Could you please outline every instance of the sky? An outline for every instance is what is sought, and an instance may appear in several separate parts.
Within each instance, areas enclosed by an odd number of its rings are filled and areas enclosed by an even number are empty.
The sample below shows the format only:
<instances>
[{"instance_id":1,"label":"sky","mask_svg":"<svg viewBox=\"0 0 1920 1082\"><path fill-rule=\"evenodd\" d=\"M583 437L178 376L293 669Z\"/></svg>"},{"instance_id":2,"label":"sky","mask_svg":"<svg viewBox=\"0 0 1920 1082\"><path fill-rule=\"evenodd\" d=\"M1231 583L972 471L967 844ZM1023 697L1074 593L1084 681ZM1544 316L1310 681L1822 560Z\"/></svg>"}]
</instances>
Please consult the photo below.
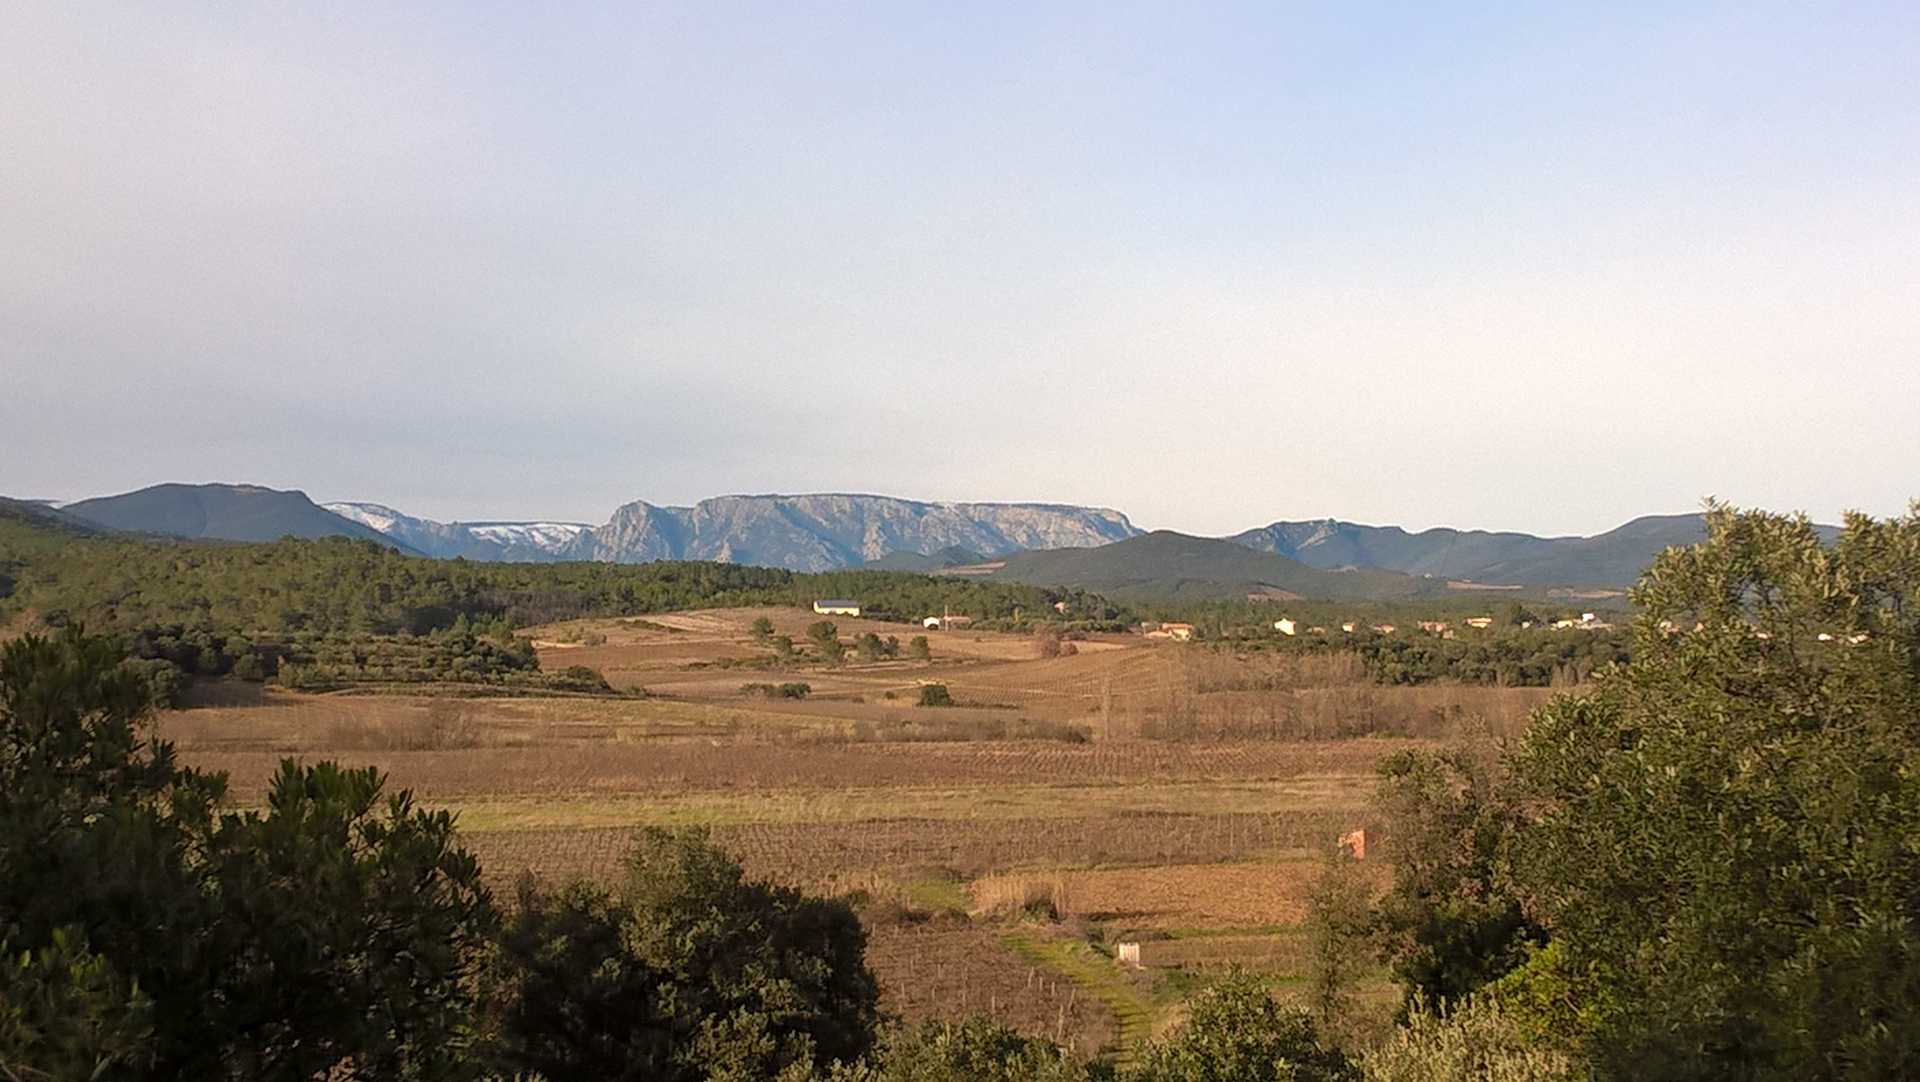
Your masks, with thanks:
<instances>
[{"instance_id":1,"label":"sky","mask_svg":"<svg viewBox=\"0 0 1920 1082\"><path fill-rule=\"evenodd\" d=\"M1844 508L1896 515L1920 492L1920 4L909 5L105 4L31 1L0 7L0 494L73 500L171 480L248 482L388 505L431 518L604 520L622 502L686 503L719 493L853 491L935 500L1035 500L1117 507L1142 526L1218 534L1300 517L1581 534L1717 498L1833 520Z\"/></svg>"}]
</instances>

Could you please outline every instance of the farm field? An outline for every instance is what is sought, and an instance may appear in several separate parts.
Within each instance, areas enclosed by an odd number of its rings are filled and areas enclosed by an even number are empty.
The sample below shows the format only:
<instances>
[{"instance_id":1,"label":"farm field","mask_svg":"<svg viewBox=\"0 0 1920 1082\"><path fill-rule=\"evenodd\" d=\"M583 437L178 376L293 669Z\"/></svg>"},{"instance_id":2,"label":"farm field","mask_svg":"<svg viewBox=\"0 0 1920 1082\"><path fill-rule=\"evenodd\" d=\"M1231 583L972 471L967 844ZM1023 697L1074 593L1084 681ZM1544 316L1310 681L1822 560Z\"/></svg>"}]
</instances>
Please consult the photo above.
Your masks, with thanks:
<instances>
[{"instance_id":1,"label":"farm field","mask_svg":"<svg viewBox=\"0 0 1920 1082\"><path fill-rule=\"evenodd\" d=\"M1164 1025L1193 981L1234 962L1266 975L1288 995L1303 979L1302 918L1328 851L1346 830L1391 828L1368 820L1375 765L1383 755L1470 732L1510 733L1547 691L1464 687L1380 688L1354 680L1351 670L1229 655L1131 636L1093 636L1054 657L1029 637L836 619L840 637L927 635L930 656L823 665L803 658L778 663L750 628L761 617L798 642L818 617L803 610L743 609L568 623L531 630L545 668L589 665L630 694L603 698L455 698L426 695L304 694L243 683L210 684L156 723L189 765L229 772L236 800L256 801L285 756L374 765L428 804L452 809L497 894L509 899L519 878L614 880L637 832L651 825L704 827L754 875L853 899L862 911L888 1009L914 1019L986 1011L1024 1030L1119 1056ZM1112 958L1118 942L1141 942L1142 968L1121 967ZM920 687L944 684L955 705L919 706ZM779 698L746 685L808 684L805 698ZM1384 1018L1392 999L1381 973L1366 992ZM1379 890L1391 875L1376 859L1363 870Z\"/></svg>"}]
</instances>

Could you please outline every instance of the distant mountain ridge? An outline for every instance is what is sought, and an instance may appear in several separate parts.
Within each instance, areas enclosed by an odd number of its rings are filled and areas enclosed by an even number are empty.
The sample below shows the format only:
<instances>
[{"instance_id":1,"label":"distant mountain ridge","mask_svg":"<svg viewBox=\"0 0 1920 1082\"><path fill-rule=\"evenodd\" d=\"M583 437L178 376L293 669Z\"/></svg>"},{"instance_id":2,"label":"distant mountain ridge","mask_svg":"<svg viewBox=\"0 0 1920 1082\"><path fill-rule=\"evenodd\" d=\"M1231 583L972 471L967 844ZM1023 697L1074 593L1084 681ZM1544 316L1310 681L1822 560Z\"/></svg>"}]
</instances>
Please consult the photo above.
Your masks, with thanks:
<instances>
[{"instance_id":1,"label":"distant mountain ridge","mask_svg":"<svg viewBox=\"0 0 1920 1082\"><path fill-rule=\"evenodd\" d=\"M1368 568L1333 570L1312 567L1289 557L1258 551L1225 539L1204 538L1167 531L1157 531L1094 549L1025 552L976 566L949 568L946 572L1033 584L1076 587L1120 600L1162 599L1191 600L1255 597L1279 600L1307 598L1362 600L1407 599L1445 594L1445 583L1387 570Z\"/></svg>"},{"instance_id":2,"label":"distant mountain ridge","mask_svg":"<svg viewBox=\"0 0 1920 1082\"><path fill-rule=\"evenodd\" d=\"M1052 574L1136 584L1163 577L1182 590L1229 591L1250 583L1303 594L1296 586L1352 587L1359 579L1313 580L1302 573L1359 570L1492 586L1621 588L1632 584L1662 549L1698 542L1705 534L1702 514L1644 516L1592 537L1543 537L1517 532L1437 528L1417 532L1330 519L1283 521L1215 540L1260 555L1284 558L1291 566L1240 563L1229 553L1166 541L1131 547L1093 562L1044 554L1060 550L1094 550L1143 537L1145 532L1116 510L1051 503L931 502L865 494L729 495L675 507L636 501L618 508L605 524L552 521L437 522L372 502L313 503L303 493L246 485L166 485L65 505L58 514L105 529L248 541L339 535L375 540L430 556L493 562L710 560L814 571L854 567L924 572L1005 559L1020 577ZM1141 564L1150 552L1167 561L1164 576ZM1383 579L1364 585L1363 591L1400 589Z\"/></svg>"},{"instance_id":3,"label":"distant mountain ridge","mask_svg":"<svg viewBox=\"0 0 1920 1082\"><path fill-rule=\"evenodd\" d=\"M1097 546L1139 535L1141 531L1118 511L1056 504L923 502L884 496L830 493L799 495L734 495L703 500L691 507L663 507L639 501L618 508L608 523L578 536L564 551L568 558L633 562L664 559L716 560L816 571L856 566L900 552L930 553L953 547L991 556L1026 550Z\"/></svg>"},{"instance_id":4,"label":"distant mountain ridge","mask_svg":"<svg viewBox=\"0 0 1920 1082\"><path fill-rule=\"evenodd\" d=\"M1330 519L1276 523L1230 537L1244 547L1288 557L1315 568L1364 567L1491 584L1607 586L1620 587L1632 585L1660 552L1669 547L1695 544L1707 536L1703 514L1645 515L1599 535L1544 538L1522 533L1438 528L1412 533L1398 527L1370 526ZM1838 529L1822 526L1822 536L1830 541Z\"/></svg>"},{"instance_id":5,"label":"distant mountain ridge","mask_svg":"<svg viewBox=\"0 0 1920 1082\"><path fill-rule=\"evenodd\" d=\"M975 559L1033 548L1099 545L1139 533L1119 512L1051 504L934 503L855 494L719 496L688 507L657 506L641 500L621 506L603 526L558 522L441 522L410 516L378 503L330 502L325 508L435 557L525 561L588 560L629 563L662 560L710 560L816 571L856 566L901 553L963 551Z\"/></svg>"},{"instance_id":6,"label":"distant mountain ridge","mask_svg":"<svg viewBox=\"0 0 1920 1082\"><path fill-rule=\"evenodd\" d=\"M59 508L61 514L105 529L200 539L244 541L273 541L286 536L306 538L347 536L413 551L410 546L376 529L324 510L298 490L282 491L255 485L165 483L123 494L79 501Z\"/></svg>"},{"instance_id":7,"label":"distant mountain ridge","mask_svg":"<svg viewBox=\"0 0 1920 1082\"><path fill-rule=\"evenodd\" d=\"M438 558L462 558L485 561L530 562L551 562L566 558L561 554L583 532L593 528L587 524L560 522L442 522L411 516L381 504L362 502L331 502L321 505L330 512L383 533L424 554Z\"/></svg>"}]
</instances>

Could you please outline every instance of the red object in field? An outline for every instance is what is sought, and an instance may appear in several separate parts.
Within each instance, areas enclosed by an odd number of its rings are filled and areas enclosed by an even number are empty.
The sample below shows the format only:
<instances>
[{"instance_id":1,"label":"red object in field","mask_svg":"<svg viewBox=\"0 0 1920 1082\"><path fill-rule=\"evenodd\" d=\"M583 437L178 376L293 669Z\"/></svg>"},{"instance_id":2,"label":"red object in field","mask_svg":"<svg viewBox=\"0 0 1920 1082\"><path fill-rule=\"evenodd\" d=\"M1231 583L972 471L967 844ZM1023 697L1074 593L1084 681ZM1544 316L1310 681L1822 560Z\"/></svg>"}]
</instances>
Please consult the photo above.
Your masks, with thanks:
<instances>
[{"instance_id":1,"label":"red object in field","mask_svg":"<svg viewBox=\"0 0 1920 1082\"><path fill-rule=\"evenodd\" d=\"M1356 860L1365 860L1368 841L1367 832L1363 829L1358 829L1342 835L1339 840L1340 847Z\"/></svg>"}]
</instances>

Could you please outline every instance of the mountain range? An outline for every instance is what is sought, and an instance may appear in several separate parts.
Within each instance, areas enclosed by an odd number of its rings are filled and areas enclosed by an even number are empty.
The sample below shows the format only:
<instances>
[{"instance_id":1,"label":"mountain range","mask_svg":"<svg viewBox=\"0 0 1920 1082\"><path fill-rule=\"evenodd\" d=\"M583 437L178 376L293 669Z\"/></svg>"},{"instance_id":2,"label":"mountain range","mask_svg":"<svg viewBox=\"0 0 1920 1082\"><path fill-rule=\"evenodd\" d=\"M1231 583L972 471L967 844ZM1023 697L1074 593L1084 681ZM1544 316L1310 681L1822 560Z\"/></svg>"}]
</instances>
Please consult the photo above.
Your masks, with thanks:
<instances>
[{"instance_id":1,"label":"mountain range","mask_svg":"<svg viewBox=\"0 0 1920 1082\"><path fill-rule=\"evenodd\" d=\"M323 510L371 528L430 556L504 560L593 560L615 562L706 560L819 571L863 565L891 554L956 551L994 555L1033 549L1095 546L1137 535L1140 531L1116 511L1059 505L1003 503L929 503L867 494L719 496L688 507L658 506L640 500L621 506L603 526L556 522L434 522L370 503L327 503Z\"/></svg>"},{"instance_id":2,"label":"mountain range","mask_svg":"<svg viewBox=\"0 0 1920 1082\"><path fill-rule=\"evenodd\" d=\"M1409 597L1452 586L1628 586L1663 548L1697 542L1705 533L1701 514L1646 516L1590 538L1440 528L1416 532L1335 520L1281 521L1220 539L1141 529L1119 511L1061 504L928 502L859 494L730 495L680 507L629 502L602 524L554 521L438 522L371 502L314 503L302 493L252 485L165 485L60 506L59 515L106 529L246 541L339 535L378 541L413 554L487 561L602 561L709 560L817 571L851 567L974 574L1028 582L1083 586L1120 596L1227 596L1249 592L1274 596Z\"/></svg>"},{"instance_id":3,"label":"mountain range","mask_svg":"<svg viewBox=\"0 0 1920 1082\"><path fill-rule=\"evenodd\" d=\"M1040 585L1079 587L1117 600L1303 599L1390 600L1445 594L1446 582L1377 568L1349 567L1334 569L1314 568L1292 558L1251 549L1228 540L1197 537L1169 531L1156 531L1097 548L1030 551L973 565L947 568L938 573L970 575Z\"/></svg>"}]
</instances>

